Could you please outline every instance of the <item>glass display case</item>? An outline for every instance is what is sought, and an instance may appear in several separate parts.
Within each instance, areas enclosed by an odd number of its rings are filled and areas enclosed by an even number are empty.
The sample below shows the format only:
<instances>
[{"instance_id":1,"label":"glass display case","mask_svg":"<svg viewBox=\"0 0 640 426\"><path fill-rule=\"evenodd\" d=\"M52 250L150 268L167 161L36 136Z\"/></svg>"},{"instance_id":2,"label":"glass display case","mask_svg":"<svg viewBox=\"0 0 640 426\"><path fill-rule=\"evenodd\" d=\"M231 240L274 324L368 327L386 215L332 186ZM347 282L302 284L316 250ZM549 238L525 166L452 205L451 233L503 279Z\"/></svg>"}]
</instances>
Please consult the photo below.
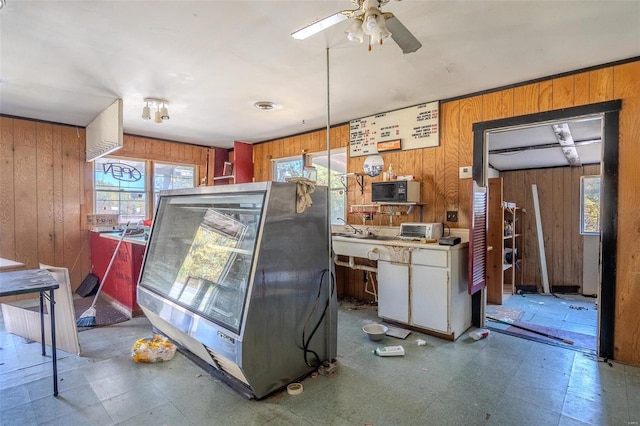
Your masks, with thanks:
<instances>
[{"instance_id":1,"label":"glass display case","mask_svg":"<svg viewBox=\"0 0 640 426\"><path fill-rule=\"evenodd\" d=\"M138 302L154 327L171 338L185 350L203 360L244 393L252 397L261 398L286 385L283 376L292 381L314 370L319 363L335 358L336 322L336 297L330 278L326 187L316 187L312 195L313 204L302 213L296 213L297 187L295 183L267 182L172 191L161 194L138 284Z\"/></svg>"}]
</instances>

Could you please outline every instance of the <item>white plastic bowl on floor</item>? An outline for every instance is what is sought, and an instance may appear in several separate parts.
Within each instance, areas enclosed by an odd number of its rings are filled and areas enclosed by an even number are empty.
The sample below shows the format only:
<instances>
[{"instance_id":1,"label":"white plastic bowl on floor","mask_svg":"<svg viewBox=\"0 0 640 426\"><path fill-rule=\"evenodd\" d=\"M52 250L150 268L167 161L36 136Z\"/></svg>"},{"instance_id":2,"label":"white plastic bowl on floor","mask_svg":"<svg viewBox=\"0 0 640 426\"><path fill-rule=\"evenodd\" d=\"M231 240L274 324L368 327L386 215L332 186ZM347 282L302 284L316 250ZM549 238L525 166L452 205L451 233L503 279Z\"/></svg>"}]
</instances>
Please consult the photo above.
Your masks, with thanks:
<instances>
[{"instance_id":1,"label":"white plastic bowl on floor","mask_svg":"<svg viewBox=\"0 0 640 426\"><path fill-rule=\"evenodd\" d=\"M389 328L381 324L366 324L362 329L368 336L370 340L375 341L381 341L384 337Z\"/></svg>"}]
</instances>

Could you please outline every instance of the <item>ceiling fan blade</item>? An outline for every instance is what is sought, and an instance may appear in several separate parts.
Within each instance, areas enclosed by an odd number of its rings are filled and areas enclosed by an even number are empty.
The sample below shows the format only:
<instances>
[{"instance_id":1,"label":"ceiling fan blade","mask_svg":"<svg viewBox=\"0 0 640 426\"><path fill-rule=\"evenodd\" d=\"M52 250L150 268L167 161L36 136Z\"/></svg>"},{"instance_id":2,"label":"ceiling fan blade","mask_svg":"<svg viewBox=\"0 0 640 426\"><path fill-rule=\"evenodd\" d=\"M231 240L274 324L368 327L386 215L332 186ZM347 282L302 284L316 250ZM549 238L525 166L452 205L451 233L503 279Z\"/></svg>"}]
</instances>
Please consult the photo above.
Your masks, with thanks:
<instances>
[{"instance_id":1,"label":"ceiling fan blade","mask_svg":"<svg viewBox=\"0 0 640 426\"><path fill-rule=\"evenodd\" d=\"M305 39L334 25L347 19L348 19L348 15L343 11L341 11L336 13L298 30L292 33L291 36L296 39Z\"/></svg>"},{"instance_id":2,"label":"ceiling fan blade","mask_svg":"<svg viewBox=\"0 0 640 426\"><path fill-rule=\"evenodd\" d=\"M399 19L392 15L392 16L386 19L385 21L387 29L391 32L391 36L402 50L404 54L411 53L417 51L422 45L408 29L401 23Z\"/></svg>"}]
</instances>

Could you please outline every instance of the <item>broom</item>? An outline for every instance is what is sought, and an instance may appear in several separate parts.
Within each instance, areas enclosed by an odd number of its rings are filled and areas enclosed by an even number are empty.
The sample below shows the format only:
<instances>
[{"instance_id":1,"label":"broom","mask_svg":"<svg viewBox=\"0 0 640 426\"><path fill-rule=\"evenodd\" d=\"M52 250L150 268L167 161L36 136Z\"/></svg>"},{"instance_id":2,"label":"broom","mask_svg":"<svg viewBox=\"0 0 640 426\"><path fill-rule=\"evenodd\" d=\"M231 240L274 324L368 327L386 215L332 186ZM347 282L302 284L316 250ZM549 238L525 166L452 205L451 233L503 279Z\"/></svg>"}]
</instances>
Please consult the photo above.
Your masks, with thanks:
<instances>
[{"instance_id":1,"label":"broom","mask_svg":"<svg viewBox=\"0 0 640 426\"><path fill-rule=\"evenodd\" d=\"M89 309L84 312L77 320L76 323L77 327L92 327L96 326L96 311L95 306L103 286L106 281L108 275L118 252L120 246L124 238L130 222L127 222L123 231L119 239L107 268L91 305Z\"/></svg>"}]
</instances>

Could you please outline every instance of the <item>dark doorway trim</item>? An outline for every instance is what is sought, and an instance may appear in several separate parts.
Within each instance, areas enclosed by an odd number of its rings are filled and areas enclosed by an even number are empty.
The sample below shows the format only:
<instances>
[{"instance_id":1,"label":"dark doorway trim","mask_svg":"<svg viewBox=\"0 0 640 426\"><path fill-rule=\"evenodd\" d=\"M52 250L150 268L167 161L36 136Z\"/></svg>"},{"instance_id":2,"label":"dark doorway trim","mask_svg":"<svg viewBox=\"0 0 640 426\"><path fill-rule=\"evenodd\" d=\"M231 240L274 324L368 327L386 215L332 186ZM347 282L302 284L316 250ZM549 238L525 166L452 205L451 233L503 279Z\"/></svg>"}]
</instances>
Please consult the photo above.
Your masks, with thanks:
<instances>
[{"instance_id":1,"label":"dark doorway trim","mask_svg":"<svg viewBox=\"0 0 640 426\"><path fill-rule=\"evenodd\" d=\"M602 181L601 186L601 203L603 207L601 211L601 282L599 292L599 325L598 354L603 357L614 359L615 307L616 284L618 180L619 111L623 105L621 99L605 102L526 115L482 122L473 124L474 139L473 156L473 179L481 186L485 186L485 135L487 131L505 128L522 126L545 122L563 120L587 115L603 114L603 158L601 170ZM472 321L475 326L481 326L484 298L480 292L472 295Z\"/></svg>"}]
</instances>

